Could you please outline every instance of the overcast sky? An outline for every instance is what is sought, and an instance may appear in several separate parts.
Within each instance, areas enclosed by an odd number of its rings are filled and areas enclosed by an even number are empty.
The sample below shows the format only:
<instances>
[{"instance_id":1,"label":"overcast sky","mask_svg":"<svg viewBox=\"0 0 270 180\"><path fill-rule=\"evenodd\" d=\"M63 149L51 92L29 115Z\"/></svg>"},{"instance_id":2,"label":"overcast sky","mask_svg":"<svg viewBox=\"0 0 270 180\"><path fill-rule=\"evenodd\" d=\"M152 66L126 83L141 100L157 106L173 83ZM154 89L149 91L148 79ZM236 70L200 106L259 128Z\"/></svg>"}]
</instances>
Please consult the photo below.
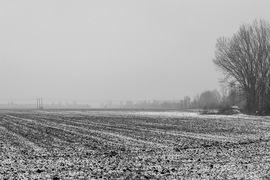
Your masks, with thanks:
<instances>
[{"instance_id":1,"label":"overcast sky","mask_svg":"<svg viewBox=\"0 0 270 180\"><path fill-rule=\"evenodd\" d=\"M0 0L0 99L31 99L39 97L50 99L65 99L70 100L74 99L103 100L125 100L182 99L186 94L192 98L197 94L205 90L219 89L218 80L221 76L212 63L214 56L216 40L222 36L232 36L243 22L250 23L255 19L270 19L270 1L266 0L228 0L224 1L212 0L199 0L195 1L189 0L120 0L98 0L94 1L88 0L45 0L41 1L31 0Z\"/></svg>"}]
</instances>

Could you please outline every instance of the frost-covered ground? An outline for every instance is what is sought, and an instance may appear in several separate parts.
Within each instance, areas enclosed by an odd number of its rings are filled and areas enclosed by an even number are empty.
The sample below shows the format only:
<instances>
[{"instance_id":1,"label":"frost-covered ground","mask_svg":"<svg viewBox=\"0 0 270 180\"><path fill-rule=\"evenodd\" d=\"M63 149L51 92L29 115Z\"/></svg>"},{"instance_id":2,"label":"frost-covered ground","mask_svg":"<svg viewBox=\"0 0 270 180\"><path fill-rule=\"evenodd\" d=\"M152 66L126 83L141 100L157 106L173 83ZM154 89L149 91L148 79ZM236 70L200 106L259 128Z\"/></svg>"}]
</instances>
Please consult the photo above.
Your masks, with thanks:
<instances>
[{"instance_id":1,"label":"frost-covered ground","mask_svg":"<svg viewBox=\"0 0 270 180\"><path fill-rule=\"evenodd\" d=\"M270 117L261 117L241 115L224 116L200 115L193 113L170 111L129 111L125 110L113 111L45 110L41 111L33 110L0 110L0 179L270 179Z\"/></svg>"}]
</instances>

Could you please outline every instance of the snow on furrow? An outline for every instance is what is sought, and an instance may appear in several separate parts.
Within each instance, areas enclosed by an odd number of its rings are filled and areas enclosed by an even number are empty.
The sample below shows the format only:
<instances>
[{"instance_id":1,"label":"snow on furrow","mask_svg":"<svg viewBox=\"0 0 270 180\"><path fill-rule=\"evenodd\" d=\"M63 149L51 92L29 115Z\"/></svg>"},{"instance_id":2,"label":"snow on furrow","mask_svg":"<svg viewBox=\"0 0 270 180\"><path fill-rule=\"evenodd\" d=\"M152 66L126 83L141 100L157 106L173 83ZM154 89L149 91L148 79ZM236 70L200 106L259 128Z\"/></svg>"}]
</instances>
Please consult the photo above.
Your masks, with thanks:
<instances>
[{"instance_id":1,"label":"snow on furrow","mask_svg":"<svg viewBox=\"0 0 270 180\"><path fill-rule=\"evenodd\" d=\"M72 122L73 125L55 123L52 121L39 119L44 123L38 121L27 118L22 118L14 116L8 116L11 118L20 119L26 121L30 123L35 123L43 127L45 122L47 127L56 128L63 130L67 132L75 133L80 136L86 136L99 141L103 141L105 140L110 144L121 145L125 144L131 146L142 144L148 144L149 146L166 147L170 146L178 143L173 143L173 140L163 139L163 144L159 142L152 142L152 140L146 140L142 139L135 134L140 134L141 131L143 134L147 134L154 137L156 135L160 134L161 137L164 133L167 137L169 135L175 137L179 137L196 139L200 140L226 142L231 142L236 143L240 139L247 139L251 136L245 135L245 137L239 136L224 136L209 134L196 133L180 131L176 131L168 130L153 128L144 128L141 126L137 126L133 127L129 126L129 129L121 129L126 125L120 124L120 128L112 127L119 124L113 125L109 124L100 122L100 123L88 121L86 123L82 120L77 121L73 121L65 119L61 119L62 123L68 122L66 123ZM90 129L92 125L97 126L104 130L98 130ZM108 127L112 130L117 132L105 132L107 127ZM96 133L100 135L90 135L87 133ZM113 137L117 139L111 139L110 137ZM146 123L150 125L152 123ZM91 126L88 128L84 127ZM97 137L99 136L104 138Z\"/></svg>"},{"instance_id":2,"label":"snow on furrow","mask_svg":"<svg viewBox=\"0 0 270 180\"><path fill-rule=\"evenodd\" d=\"M16 138L17 139L19 140L17 141L26 145L36 151L43 151L43 148L42 148L38 146L34 143L23 137L15 133L8 130L4 127L0 126L0 128L3 132L8 134Z\"/></svg>"},{"instance_id":3,"label":"snow on furrow","mask_svg":"<svg viewBox=\"0 0 270 180\"><path fill-rule=\"evenodd\" d=\"M51 121L45 124L46 123L38 123L37 121L24 118L17 117L13 116L10 116L10 118L14 118L23 120L28 121L37 125L63 130L67 132L75 133L82 136L85 136L102 141L105 139L101 138L87 134L84 134L87 133L96 133L110 137L115 137L120 139L124 141L124 142L129 141L135 142L143 144L147 144L151 146L164 147L168 147L165 145L160 143L142 140L141 139L137 139L127 136L120 134L119 134L97 130L89 129L72 125L55 123ZM81 133L83 130L85 133ZM118 142L117 144L119 144Z\"/></svg>"},{"instance_id":4,"label":"snow on furrow","mask_svg":"<svg viewBox=\"0 0 270 180\"><path fill-rule=\"evenodd\" d=\"M236 142L236 139L234 138L227 137L215 135L207 134L201 134L188 132L178 131L169 131L152 129L140 128L136 127L135 126L134 131L125 129L122 129L110 127L111 126L110 124L102 123L94 123L95 125L100 127L101 129L103 126L108 127L108 126L111 128L117 131L117 130L124 131L130 131L131 135L134 132L143 131L147 133L162 134L164 134L174 136L178 136L188 138L192 138L208 140L212 140L224 142L228 142L228 141L232 142ZM167 147L163 144L160 144L160 143L142 140L133 138L128 136L124 136L123 134L107 132L96 130L91 130L84 128L72 125L65 125L61 124L61 126L69 127L73 130L78 129L78 128L87 132L91 132L117 137L126 141L136 141L134 142L149 144L153 146L155 144L160 147ZM93 123L86 122L88 123L78 122L75 121L71 123L80 125L84 125L88 126ZM54 128L60 124L56 123L55 122L54 126L51 126L53 122L49 122L49 126ZM22 120L33 121L28 119L22 118Z\"/></svg>"},{"instance_id":5,"label":"snow on furrow","mask_svg":"<svg viewBox=\"0 0 270 180\"><path fill-rule=\"evenodd\" d=\"M179 136L189 138L203 139L208 140L226 141L230 141L232 142L236 141L236 138L221 136L217 135L205 134L199 133L195 133L180 131L168 131L161 129L157 130L156 128L150 129L152 128L148 128L136 127L132 129L134 130L124 129L116 128L108 126L109 127L115 130L124 131L133 132L138 131L151 132L155 134L163 134L175 136ZM102 127L101 125L100 127Z\"/></svg>"},{"instance_id":6,"label":"snow on furrow","mask_svg":"<svg viewBox=\"0 0 270 180\"><path fill-rule=\"evenodd\" d=\"M54 124L60 126L59 129L64 129L65 131L74 132L73 130L76 129L86 131L84 132L97 133L101 135L106 135L110 137L111 136L116 137L125 141L131 141L139 143L148 144L152 146L164 147L168 147L162 144L148 141L137 139L130 137L119 134L113 133L102 131L90 129L88 129L81 127L71 125L63 124ZM85 134L77 132L78 134L83 135L90 136ZM49 125L48 126L56 128L55 127L57 126L53 126ZM72 130L69 130L69 128L72 129ZM68 128L66 128L67 126Z\"/></svg>"},{"instance_id":7,"label":"snow on furrow","mask_svg":"<svg viewBox=\"0 0 270 180\"><path fill-rule=\"evenodd\" d=\"M25 118L23 118L11 115L5 115L5 116L15 119L25 120L26 121L33 122L36 121L31 119Z\"/></svg>"},{"instance_id":8,"label":"snow on furrow","mask_svg":"<svg viewBox=\"0 0 270 180\"><path fill-rule=\"evenodd\" d=\"M94 136L87 134L87 132L83 133L82 133L84 130L74 126L70 127L67 126L62 124L51 122L46 122L42 123L32 120L30 120L32 124L28 127L30 125L24 124L25 126L25 127L33 129L32 128L36 129L34 128L36 127L32 125L35 124L37 128L38 127L46 127L53 128L56 132L57 134L58 135L54 135L54 133L50 134L56 142L62 141L66 141L63 138L66 136L63 134L58 134L60 133L56 131L58 130L64 130L65 133L73 133L83 137L86 137L97 140L101 142L102 142L106 139L100 137ZM27 119L23 118L20 120L25 120L29 121L29 119ZM18 117L16 117L16 119L21 119ZM21 121L20 123L20 124L24 122ZM113 142L108 142L109 144ZM112 143L115 144L119 144L117 143ZM61 135L60 136L60 137L57 136ZM62 139L59 139L60 138Z\"/></svg>"},{"instance_id":9,"label":"snow on furrow","mask_svg":"<svg viewBox=\"0 0 270 180\"><path fill-rule=\"evenodd\" d=\"M130 133L135 133L137 134L143 132L148 134L151 133L151 135L162 134L160 135L164 134L174 136L189 138L202 139L207 140L211 140L223 142L238 142L236 141L242 138L238 137L240 138L234 137L236 138L223 136L207 134L197 133L188 132L180 131L168 131L160 129L158 131L155 127L155 129L147 128L149 129L143 128L135 127L130 130L131 128L130 126L129 129L117 128L112 126L108 124L100 123L103 125L99 125L99 123L95 123L94 122L95 126L102 128L104 124L106 128L107 127L115 131ZM75 123L81 125L85 123ZM84 125L89 125L89 123L88 123ZM171 140L167 140L168 142Z\"/></svg>"},{"instance_id":10,"label":"snow on furrow","mask_svg":"<svg viewBox=\"0 0 270 180\"><path fill-rule=\"evenodd\" d=\"M8 123L8 126L3 128L12 133L14 133L23 138L27 136L28 137L24 138L37 146L42 149L47 148L53 146L57 147L56 146L60 147L66 142L62 140L64 139L58 139L60 138L51 135L43 134L40 130L40 125L38 130L38 126L34 127L23 123L23 121L12 121L14 120L10 118L8 119L4 118L3 120L7 123ZM5 124L2 125L5 126Z\"/></svg>"},{"instance_id":11,"label":"snow on furrow","mask_svg":"<svg viewBox=\"0 0 270 180\"><path fill-rule=\"evenodd\" d=\"M229 141L232 142L237 141L233 138L227 137L215 135L207 134L195 133L179 131L175 132L177 131L167 131L169 132L163 131L147 129L144 129L145 131L149 131L159 133L170 134L168 135L179 136L189 138L203 139L206 140L213 140L225 142ZM143 129L139 129L142 130L143 130Z\"/></svg>"},{"instance_id":12,"label":"snow on furrow","mask_svg":"<svg viewBox=\"0 0 270 180\"><path fill-rule=\"evenodd\" d=\"M95 122L84 120L78 120L74 121L65 119L61 119L62 123L68 122L66 123L72 122L73 125L54 123L55 126L50 126L53 124L51 121L47 123L49 127L55 128L56 126L69 127L74 134L74 130L78 131L82 130L89 133L96 133L119 138L126 141L134 141L140 143L146 143L152 145L156 143L159 146L164 146L163 144L156 142L146 141L141 139L130 137L140 132L144 132L152 136L156 134L163 134L187 138L191 138L207 140L211 140L223 142L236 142L244 138L254 138L253 136L247 135L222 136L218 134L209 134L197 133L181 131L175 131L156 128L149 128L151 127L143 128L142 124L135 123L132 127L131 125L126 129L127 125L123 124L119 124L113 125L109 123ZM37 123L37 121L31 119L18 117L9 115L10 118L14 118ZM102 128L104 128L105 131L89 129L91 126ZM154 125L154 126L157 124L149 123L143 123L149 125L149 126ZM106 132L107 127L109 131L117 131L115 132ZM97 139L96 135L91 137ZM240 117L232 116L236 119ZM83 128L88 126L89 128ZM123 135L127 133L129 135ZM216 116L210 117L215 118ZM171 140L167 140L168 142ZM43 125L44 123L40 124ZM163 140L166 141L166 139Z\"/></svg>"},{"instance_id":13,"label":"snow on furrow","mask_svg":"<svg viewBox=\"0 0 270 180\"><path fill-rule=\"evenodd\" d=\"M185 137L190 138L202 139L209 140L214 140L226 142L229 141L233 142L236 141L236 138L221 136L217 135L205 134L199 133L195 133L180 131L168 131L161 129L157 130L155 127L155 129L147 128L142 128L142 126L138 127L128 127L133 130L117 128L114 128L113 125L112 125L104 123L82 123L74 122L77 124L84 125L88 125L92 124L98 126L102 128L103 126L112 128L113 129L121 131L128 131L132 133L133 132L138 131L142 131L155 133L162 134ZM124 128L124 126L122 127Z\"/></svg>"}]
</instances>

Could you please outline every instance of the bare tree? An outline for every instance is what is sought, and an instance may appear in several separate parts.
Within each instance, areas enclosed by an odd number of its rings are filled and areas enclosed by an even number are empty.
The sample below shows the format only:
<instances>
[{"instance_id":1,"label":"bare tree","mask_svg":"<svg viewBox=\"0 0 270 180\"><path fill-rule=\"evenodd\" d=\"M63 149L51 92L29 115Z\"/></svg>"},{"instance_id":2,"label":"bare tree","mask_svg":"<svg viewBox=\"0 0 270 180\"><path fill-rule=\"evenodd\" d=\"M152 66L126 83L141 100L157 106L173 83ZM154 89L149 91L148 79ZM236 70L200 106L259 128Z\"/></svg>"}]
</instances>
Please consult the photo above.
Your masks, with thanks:
<instances>
[{"instance_id":1,"label":"bare tree","mask_svg":"<svg viewBox=\"0 0 270 180\"><path fill-rule=\"evenodd\" d=\"M228 87L222 84L220 92L221 96L220 101L220 105L223 107L228 106L228 102L229 92Z\"/></svg>"},{"instance_id":2,"label":"bare tree","mask_svg":"<svg viewBox=\"0 0 270 180\"><path fill-rule=\"evenodd\" d=\"M261 110L266 107L269 103L266 97L270 96L270 91L269 87L270 83L270 24L266 20L262 20L258 21L256 20L251 24L245 24L241 25L239 31L230 38L221 37L217 40L214 63L225 75L225 81L229 82L229 84L234 83L235 87L239 89L243 93L243 97L246 104L246 108L249 113L253 113L257 110Z\"/></svg>"}]
</instances>

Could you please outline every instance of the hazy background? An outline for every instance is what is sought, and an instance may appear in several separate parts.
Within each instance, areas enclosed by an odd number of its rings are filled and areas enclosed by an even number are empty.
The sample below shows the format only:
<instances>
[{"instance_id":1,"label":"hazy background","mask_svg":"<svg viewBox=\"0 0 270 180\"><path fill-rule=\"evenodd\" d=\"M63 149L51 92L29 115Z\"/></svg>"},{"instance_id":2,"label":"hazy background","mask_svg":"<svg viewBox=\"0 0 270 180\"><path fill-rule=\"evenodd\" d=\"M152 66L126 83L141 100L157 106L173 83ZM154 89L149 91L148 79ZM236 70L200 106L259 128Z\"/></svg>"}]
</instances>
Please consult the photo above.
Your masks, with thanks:
<instances>
[{"instance_id":1,"label":"hazy background","mask_svg":"<svg viewBox=\"0 0 270 180\"><path fill-rule=\"evenodd\" d=\"M269 21L270 13L270 1L229 0L223 1L214 0L194 1L188 0L184 1L178 0L138 0L134 1L120 0L115 1L57 0L38 1L34 0L15 1L11 0L0 0L0 100L31 100L40 97L52 100L125 100L182 99L187 95L191 97L205 90L219 89L218 79L221 75L216 71L213 62L216 40L222 36L232 36L243 22L251 23L255 19L263 18Z\"/></svg>"}]
</instances>

